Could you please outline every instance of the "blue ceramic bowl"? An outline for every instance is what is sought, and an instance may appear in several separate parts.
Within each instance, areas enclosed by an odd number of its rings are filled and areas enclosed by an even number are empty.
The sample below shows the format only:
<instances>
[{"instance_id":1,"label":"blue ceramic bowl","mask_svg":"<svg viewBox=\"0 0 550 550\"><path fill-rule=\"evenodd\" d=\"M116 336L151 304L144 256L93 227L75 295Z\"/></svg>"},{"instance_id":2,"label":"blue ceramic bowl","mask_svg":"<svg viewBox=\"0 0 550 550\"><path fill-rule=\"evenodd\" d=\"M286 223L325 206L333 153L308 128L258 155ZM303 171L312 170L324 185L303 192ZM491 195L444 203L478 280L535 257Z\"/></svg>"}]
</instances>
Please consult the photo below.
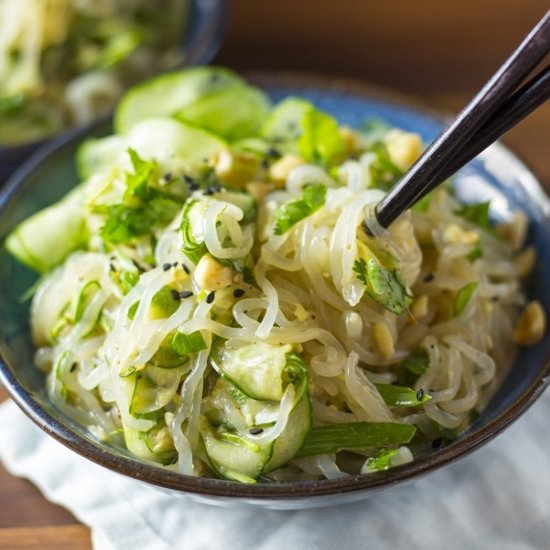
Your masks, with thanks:
<instances>
[{"instance_id":1,"label":"blue ceramic bowl","mask_svg":"<svg viewBox=\"0 0 550 550\"><path fill-rule=\"evenodd\" d=\"M190 15L181 49L185 50L185 59L179 64L172 68L176 69L181 66L208 64L219 50L225 33L228 9L226 0L190 0ZM69 136L79 133L81 129L70 129L49 138L33 142L10 147L0 147L0 187L6 180L15 169L20 164L35 151L49 141L58 139L62 141Z\"/></svg>"},{"instance_id":2,"label":"blue ceramic bowl","mask_svg":"<svg viewBox=\"0 0 550 550\"><path fill-rule=\"evenodd\" d=\"M488 442L520 416L539 396L550 380L550 337L546 336L536 347L521 350L517 360L492 401L466 433L449 445L417 457L413 463L372 475L359 475L337 480L310 481L247 485L221 480L189 477L139 462L125 451L101 443L50 403L44 390L44 377L32 364L33 347L29 336L28 303L22 304L18 298L35 282L36 275L12 259L2 247L0 251L0 376L11 395L27 415L45 431L81 455L116 472L180 493L185 493L203 501L218 504L252 504L272 508L289 509L329 505L362 499L376 491L416 477L446 465ZM432 140L444 126L443 118L413 106L407 101L355 84L298 77L256 75L253 80L265 88L274 100L290 95L306 96L321 108L335 114L340 121L356 126L373 117L385 120L390 124L420 133L425 142ZM526 212L530 220L529 241L541 251L550 249L550 202L533 175L513 154L500 145L495 145L459 173L455 180L458 193L468 200L491 199L495 216L502 217L519 208ZM0 241L25 217L60 198L77 180L73 161L76 148L82 139L91 135L104 135L109 132L108 124L103 123L64 140L31 159L14 174L0 197ZM550 255L539 254L539 259L528 288L529 297L539 299L550 312L550 293L548 289L550 270Z\"/></svg>"}]
</instances>

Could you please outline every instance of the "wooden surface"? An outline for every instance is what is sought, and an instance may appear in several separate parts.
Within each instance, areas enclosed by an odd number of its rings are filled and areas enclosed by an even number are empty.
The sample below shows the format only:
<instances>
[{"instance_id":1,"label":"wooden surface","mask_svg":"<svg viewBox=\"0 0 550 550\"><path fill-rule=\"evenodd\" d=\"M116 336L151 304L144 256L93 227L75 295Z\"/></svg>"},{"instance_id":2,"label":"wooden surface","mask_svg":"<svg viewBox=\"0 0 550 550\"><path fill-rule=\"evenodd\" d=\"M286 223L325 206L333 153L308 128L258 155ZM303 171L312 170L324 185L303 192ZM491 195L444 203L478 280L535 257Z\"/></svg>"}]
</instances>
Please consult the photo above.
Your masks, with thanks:
<instances>
[{"instance_id":1,"label":"wooden surface","mask_svg":"<svg viewBox=\"0 0 550 550\"><path fill-rule=\"evenodd\" d=\"M231 22L225 46L215 62L243 70L296 70L353 77L379 84L432 101L435 106L458 110L494 70L512 48L548 7L548 0L474 0L432 2L428 0L375 2L367 0L280 0L271 2L256 0L233 0ZM91 547L88 529L80 525L69 512L46 501L29 482L11 477L0 465L0 549L87 549ZM546 187L550 190L550 103L511 132L504 141L537 173ZM5 391L0 388L0 402L6 397Z\"/></svg>"}]
</instances>

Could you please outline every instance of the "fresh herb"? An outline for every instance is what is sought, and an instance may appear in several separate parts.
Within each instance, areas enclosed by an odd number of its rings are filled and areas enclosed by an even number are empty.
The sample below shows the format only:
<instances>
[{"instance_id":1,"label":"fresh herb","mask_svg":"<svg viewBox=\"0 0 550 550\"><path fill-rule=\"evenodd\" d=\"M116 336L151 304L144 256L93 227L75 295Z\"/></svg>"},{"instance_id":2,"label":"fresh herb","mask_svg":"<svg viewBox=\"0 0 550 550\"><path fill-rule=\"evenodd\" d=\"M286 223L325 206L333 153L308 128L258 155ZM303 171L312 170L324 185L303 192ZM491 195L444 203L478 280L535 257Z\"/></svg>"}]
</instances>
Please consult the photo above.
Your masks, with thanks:
<instances>
[{"instance_id":1,"label":"fresh herb","mask_svg":"<svg viewBox=\"0 0 550 550\"><path fill-rule=\"evenodd\" d=\"M377 142L370 147L369 151L375 155L373 162L369 166L369 170L373 187L378 188L382 190L387 191L400 179L403 174L403 170L396 166L391 159L387 149L383 143Z\"/></svg>"},{"instance_id":2,"label":"fresh herb","mask_svg":"<svg viewBox=\"0 0 550 550\"><path fill-rule=\"evenodd\" d=\"M469 302L474 292L478 286L478 282L471 282L462 287L458 292L455 298L453 305L453 316L458 316L462 314Z\"/></svg>"},{"instance_id":3,"label":"fresh herb","mask_svg":"<svg viewBox=\"0 0 550 550\"><path fill-rule=\"evenodd\" d=\"M176 331L170 341L169 346L173 352L180 356L187 356L203 350L207 348L206 343L200 331L196 331L190 334L186 334Z\"/></svg>"},{"instance_id":4,"label":"fresh herb","mask_svg":"<svg viewBox=\"0 0 550 550\"><path fill-rule=\"evenodd\" d=\"M377 447L405 444L410 442L416 431L414 426L406 424L382 422L378 423L359 422L357 423L335 424L313 428L308 432L303 445L296 456L307 456L337 452L341 450L352 449L362 450Z\"/></svg>"},{"instance_id":5,"label":"fresh herb","mask_svg":"<svg viewBox=\"0 0 550 550\"><path fill-rule=\"evenodd\" d=\"M129 307L127 313L127 317L131 320L133 320L135 317L136 312L140 302L138 301L136 301Z\"/></svg>"},{"instance_id":6,"label":"fresh herb","mask_svg":"<svg viewBox=\"0 0 550 550\"><path fill-rule=\"evenodd\" d=\"M305 111L301 120L302 132L298 140L298 150L300 154L306 161L327 165L329 165L341 156L344 150L344 145L343 140L340 134L339 126L336 120L328 114L313 108Z\"/></svg>"},{"instance_id":7,"label":"fresh herb","mask_svg":"<svg viewBox=\"0 0 550 550\"><path fill-rule=\"evenodd\" d=\"M490 202L488 201L475 204L470 204L464 205L459 209L455 211L455 214L464 218L484 229L491 229L489 217L489 210Z\"/></svg>"},{"instance_id":8,"label":"fresh herb","mask_svg":"<svg viewBox=\"0 0 550 550\"><path fill-rule=\"evenodd\" d=\"M227 259L217 258L216 259L217 262L229 268L238 273L242 274L243 281L249 284L253 284L255 281L253 269L254 269L254 264L250 254L244 257Z\"/></svg>"},{"instance_id":9,"label":"fresh herb","mask_svg":"<svg viewBox=\"0 0 550 550\"><path fill-rule=\"evenodd\" d=\"M183 245L182 250L193 263L197 264L202 257L207 251L206 246L204 242L199 243L193 238L191 223L189 216L191 209L201 201L195 198L191 199L188 199L184 205L182 213L182 219L180 227L182 234Z\"/></svg>"},{"instance_id":10,"label":"fresh herb","mask_svg":"<svg viewBox=\"0 0 550 550\"><path fill-rule=\"evenodd\" d=\"M479 240L473 246L469 253L465 257L471 262L473 262L483 256L483 249Z\"/></svg>"},{"instance_id":11,"label":"fresh herb","mask_svg":"<svg viewBox=\"0 0 550 550\"><path fill-rule=\"evenodd\" d=\"M282 235L292 227L321 208L325 203L327 187L322 184L311 184L304 187L301 198L287 203L279 208L275 211L275 222L274 231L275 235Z\"/></svg>"},{"instance_id":12,"label":"fresh herb","mask_svg":"<svg viewBox=\"0 0 550 550\"><path fill-rule=\"evenodd\" d=\"M382 449L367 459L366 464L366 469L371 472L378 471L385 471L389 469L392 465L392 460L398 452L398 449Z\"/></svg>"},{"instance_id":13,"label":"fresh herb","mask_svg":"<svg viewBox=\"0 0 550 550\"><path fill-rule=\"evenodd\" d=\"M383 399L388 406L399 407L412 407L420 405L431 399L431 396L427 393L421 390L417 391L408 387L397 386L390 384L375 384L375 385Z\"/></svg>"},{"instance_id":14,"label":"fresh herb","mask_svg":"<svg viewBox=\"0 0 550 550\"><path fill-rule=\"evenodd\" d=\"M412 297L409 293L405 285L400 281L396 271L386 269L371 257L367 262L362 258L355 261L353 269L358 279L365 285L367 295L377 303L389 311L398 315L404 312Z\"/></svg>"},{"instance_id":15,"label":"fresh herb","mask_svg":"<svg viewBox=\"0 0 550 550\"><path fill-rule=\"evenodd\" d=\"M151 233L154 228L165 225L173 219L180 207L179 203L164 192L150 185L150 181L158 168L156 162L143 160L131 147L128 151L134 169L133 173L127 172L125 176L126 189L123 196L123 202L119 204L113 204L96 208L97 211L106 215L106 221L100 230L100 234L104 241L114 244L119 244L127 242L134 238Z\"/></svg>"},{"instance_id":16,"label":"fresh herb","mask_svg":"<svg viewBox=\"0 0 550 550\"><path fill-rule=\"evenodd\" d=\"M429 355L424 349L418 348L410 353L410 354L397 368L397 374L399 383L408 386L412 386L418 379L422 375L426 372L429 366Z\"/></svg>"}]
</instances>

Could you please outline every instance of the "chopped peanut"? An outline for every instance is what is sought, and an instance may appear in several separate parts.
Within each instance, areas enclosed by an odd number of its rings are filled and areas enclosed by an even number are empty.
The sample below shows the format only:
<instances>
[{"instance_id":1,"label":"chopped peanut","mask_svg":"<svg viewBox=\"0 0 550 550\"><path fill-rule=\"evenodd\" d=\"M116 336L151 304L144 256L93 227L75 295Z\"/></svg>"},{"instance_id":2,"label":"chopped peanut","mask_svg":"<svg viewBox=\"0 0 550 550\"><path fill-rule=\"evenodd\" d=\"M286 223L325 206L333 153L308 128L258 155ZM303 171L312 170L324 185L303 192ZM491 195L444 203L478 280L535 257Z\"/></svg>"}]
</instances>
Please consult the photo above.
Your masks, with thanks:
<instances>
[{"instance_id":1,"label":"chopped peanut","mask_svg":"<svg viewBox=\"0 0 550 550\"><path fill-rule=\"evenodd\" d=\"M534 247L530 246L517 255L514 262L518 276L522 278L527 276L532 270L535 264L536 258L536 253Z\"/></svg>"},{"instance_id":2,"label":"chopped peanut","mask_svg":"<svg viewBox=\"0 0 550 550\"><path fill-rule=\"evenodd\" d=\"M257 178L260 174L261 170L261 162L256 155L245 153L237 153L224 149L214 155L211 159L216 175L225 183L241 187Z\"/></svg>"},{"instance_id":3,"label":"chopped peanut","mask_svg":"<svg viewBox=\"0 0 550 550\"><path fill-rule=\"evenodd\" d=\"M359 134L347 126L340 126L339 131L340 135L344 143L344 146L347 152L351 154L358 153L363 149L363 143L361 138Z\"/></svg>"},{"instance_id":4,"label":"chopped peanut","mask_svg":"<svg viewBox=\"0 0 550 550\"><path fill-rule=\"evenodd\" d=\"M525 346L533 345L540 341L544 335L546 330L546 314L539 301L531 301L524 309L516 323L513 335L514 340L517 344Z\"/></svg>"},{"instance_id":5,"label":"chopped peanut","mask_svg":"<svg viewBox=\"0 0 550 550\"><path fill-rule=\"evenodd\" d=\"M305 162L300 156L288 154L284 156L271 165L269 172L270 179L278 183L285 183L291 170L305 163Z\"/></svg>"},{"instance_id":6,"label":"chopped peanut","mask_svg":"<svg viewBox=\"0 0 550 550\"><path fill-rule=\"evenodd\" d=\"M443 237L446 242L450 244L458 244L473 245L479 241L479 235L477 231L473 230L463 230L458 224L452 223L445 227L443 233Z\"/></svg>"},{"instance_id":7,"label":"chopped peanut","mask_svg":"<svg viewBox=\"0 0 550 550\"><path fill-rule=\"evenodd\" d=\"M385 323L375 323L373 326L373 333L376 344L380 352L385 358L389 358L393 355L395 350L394 345L393 339L391 333L389 329Z\"/></svg>"},{"instance_id":8,"label":"chopped peanut","mask_svg":"<svg viewBox=\"0 0 550 550\"><path fill-rule=\"evenodd\" d=\"M239 274L229 267L225 266L220 263L209 254L205 254L200 260L195 269L194 274L195 282L202 288L209 291L217 290L228 287L240 279Z\"/></svg>"},{"instance_id":9,"label":"chopped peanut","mask_svg":"<svg viewBox=\"0 0 550 550\"><path fill-rule=\"evenodd\" d=\"M419 157L422 151L422 144L420 136L418 134L406 132L396 129L388 131L384 137L384 141L391 159L398 167L404 170L408 169Z\"/></svg>"},{"instance_id":10,"label":"chopped peanut","mask_svg":"<svg viewBox=\"0 0 550 550\"><path fill-rule=\"evenodd\" d=\"M411 315L416 319L421 319L428 314L428 304L429 300L427 295L419 295L414 301L410 309Z\"/></svg>"},{"instance_id":11,"label":"chopped peanut","mask_svg":"<svg viewBox=\"0 0 550 550\"><path fill-rule=\"evenodd\" d=\"M273 184L267 183L265 182L253 181L246 184L245 188L248 193L259 203L263 202L263 200L274 188Z\"/></svg>"},{"instance_id":12,"label":"chopped peanut","mask_svg":"<svg viewBox=\"0 0 550 550\"><path fill-rule=\"evenodd\" d=\"M499 225L497 229L498 234L510 244L513 250L519 250L523 245L527 236L528 222L526 215L522 212L516 212L513 218L510 222Z\"/></svg>"}]
</instances>

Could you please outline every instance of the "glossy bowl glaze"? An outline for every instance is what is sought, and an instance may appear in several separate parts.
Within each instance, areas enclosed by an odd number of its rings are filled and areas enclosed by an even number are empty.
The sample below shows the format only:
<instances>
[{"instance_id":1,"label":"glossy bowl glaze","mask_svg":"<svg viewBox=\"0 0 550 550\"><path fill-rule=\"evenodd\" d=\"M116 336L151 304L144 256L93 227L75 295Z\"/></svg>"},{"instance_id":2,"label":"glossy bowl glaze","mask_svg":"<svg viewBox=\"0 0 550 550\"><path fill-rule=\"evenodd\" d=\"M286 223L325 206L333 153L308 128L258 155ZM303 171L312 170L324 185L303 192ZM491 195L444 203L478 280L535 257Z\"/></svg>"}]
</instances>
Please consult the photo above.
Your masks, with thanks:
<instances>
[{"instance_id":1,"label":"glossy bowl glaze","mask_svg":"<svg viewBox=\"0 0 550 550\"><path fill-rule=\"evenodd\" d=\"M173 69L183 66L199 65L209 63L218 51L224 37L227 20L227 0L190 0L190 15L181 47L185 54L185 58L177 65ZM15 169L20 164L35 151L48 142L54 140L63 140L79 132L83 128L66 130L56 135L45 139L10 147L0 147L0 187ZM86 128L93 125L85 125Z\"/></svg>"},{"instance_id":2,"label":"glossy bowl glaze","mask_svg":"<svg viewBox=\"0 0 550 550\"><path fill-rule=\"evenodd\" d=\"M33 347L29 337L28 303L22 304L19 298L36 280L36 276L11 258L2 247L0 251L0 331L1 377L10 394L27 415L46 432L82 456L119 473L168 490L174 494L186 494L202 501L222 505L248 504L276 509L292 509L330 505L358 500L451 463L489 441L514 421L536 400L550 381L550 337L546 336L538 346L522 350L502 385L488 406L467 432L451 444L417 457L414 462L382 473L352 476L337 480L308 481L247 485L229 481L184 476L135 460L124 450L102 444L73 421L51 405L45 393L43 376L32 364ZM382 119L395 126L420 133L425 142L431 141L444 126L442 117L412 105L409 101L359 84L303 77L274 75L254 75L253 80L265 88L274 101L289 95L305 96L321 108L332 113L342 122L359 127L368 117ZM470 201L491 199L492 213L496 218L505 218L518 208L524 210L530 219L529 241L540 251L550 250L550 201L531 172L508 150L497 144L461 171L455 179L458 195ZM57 200L77 181L73 159L79 141L91 135L104 135L109 132L108 123L102 123L55 144L31 159L14 174L0 197L0 240L21 220L38 209ZM537 297L550 312L550 255L541 254L527 290L531 298Z\"/></svg>"}]
</instances>

